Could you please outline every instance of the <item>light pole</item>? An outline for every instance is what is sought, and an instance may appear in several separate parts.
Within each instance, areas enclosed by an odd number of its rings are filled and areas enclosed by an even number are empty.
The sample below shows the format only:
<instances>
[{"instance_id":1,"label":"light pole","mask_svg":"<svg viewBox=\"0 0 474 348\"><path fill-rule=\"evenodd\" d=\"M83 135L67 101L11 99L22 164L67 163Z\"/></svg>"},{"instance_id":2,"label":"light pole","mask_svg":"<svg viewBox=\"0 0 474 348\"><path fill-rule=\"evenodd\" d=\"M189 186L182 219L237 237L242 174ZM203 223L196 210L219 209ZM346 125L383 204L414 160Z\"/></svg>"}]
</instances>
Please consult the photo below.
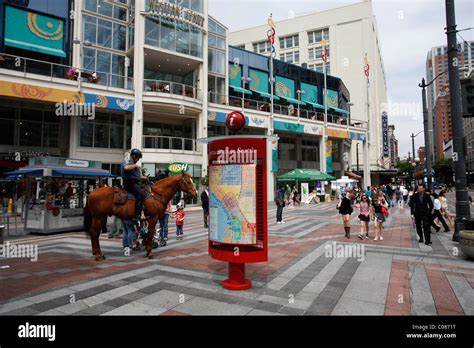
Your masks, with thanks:
<instances>
[{"instance_id":1,"label":"light pole","mask_svg":"<svg viewBox=\"0 0 474 348\"><path fill-rule=\"evenodd\" d=\"M78 38L74 38L73 40L73 44L78 44L80 49L79 56L80 54L79 65L78 82L79 90L81 89L82 79L83 62L84 52L84 46L88 47L92 46L91 42L87 40L83 42L83 41Z\"/></svg>"},{"instance_id":2,"label":"light pole","mask_svg":"<svg viewBox=\"0 0 474 348\"><path fill-rule=\"evenodd\" d=\"M456 36L457 32L456 27L454 0L445 0L446 10L446 26L448 57L449 82L453 140L453 159L455 172L456 202L456 207L455 230L453 236L454 241L459 241L459 232L467 227L466 223L471 217L470 213L469 198L467 187L466 166L463 145L463 125L461 111L461 100L460 89L458 48Z\"/></svg>"},{"instance_id":3,"label":"light pole","mask_svg":"<svg viewBox=\"0 0 474 348\"><path fill-rule=\"evenodd\" d=\"M300 121L300 106L301 94L305 94L306 92L303 90L297 90L297 92L296 92L298 96L298 111L297 109L298 117L298 124Z\"/></svg>"},{"instance_id":4,"label":"light pole","mask_svg":"<svg viewBox=\"0 0 474 348\"><path fill-rule=\"evenodd\" d=\"M423 130L419 132L415 135L412 133L410 137L412 138L412 150L413 160L415 157L415 147L414 138L423 132Z\"/></svg>"},{"instance_id":5,"label":"light pole","mask_svg":"<svg viewBox=\"0 0 474 348\"><path fill-rule=\"evenodd\" d=\"M356 167L358 173L359 171L359 142L357 142L356 145Z\"/></svg>"},{"instance_id":6,"label":"light pole","mask_svg":"<svg viewBox=\"0 0 474 348\"><path fill-rule=\"evenodd\" d=\"M245 88L245 84L250 82L251 80L250 78L246 77L241 77L242 85L242 112L244 109L244 100Z\"/></svg>"}]
</instances>

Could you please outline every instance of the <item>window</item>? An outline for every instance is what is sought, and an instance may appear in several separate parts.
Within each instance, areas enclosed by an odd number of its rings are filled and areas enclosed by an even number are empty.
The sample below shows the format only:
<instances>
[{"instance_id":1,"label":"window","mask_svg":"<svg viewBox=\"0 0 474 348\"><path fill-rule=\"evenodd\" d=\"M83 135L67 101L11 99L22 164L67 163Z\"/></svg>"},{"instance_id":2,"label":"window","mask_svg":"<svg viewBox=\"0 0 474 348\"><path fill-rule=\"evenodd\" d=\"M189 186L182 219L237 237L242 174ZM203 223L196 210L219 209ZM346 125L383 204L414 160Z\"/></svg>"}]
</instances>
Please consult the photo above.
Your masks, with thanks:
<instances>
[{"instance_id":1,"label":"window","mask_svg":"<svg viewBox=\"0 0 474 348\"><path fill-rule=\"evenodd\" d=\"M280 54L280 60L292 64L292 63L295 64L299 63L299 51L294 51L292 52L284 53Z\"/></svg>"},{"instance_id":2,"label":"window","mask_svg":"<svg viewBox=\"0 0 474 348\"><path fill-rule=\"evenodd\" d=\"M296 160L296 140L293 138L288 138L282 137L278 142L278 153L279 159L284 160Z\"/></svg>"},{"instance_id":3,"label":"window","mask_svg":"<svg viewBox=\"0 0 474 348\"><path fill-rule=\"evenodd\" d=\"M298 34L290 36L282 37L279 40L281 49L297 47L299 46L299 38Z\"/></svg>"},{"instance_id":4,"label":"window","mask_svg":"<svg viewBox=\"0 0 474 348\"><path fill-rule=\"evenodd\" d=\"M83 33L84 41L88 41L94 45L98 45L103 47L117 49L115 50L125 51L127 47L126 46L127 26L115 22L86 15L84 15L83 28Z\"/></svg>"},{"instance_id":5,"label":"window","mask_svg":"<svg viewBox=\"0 0 474 348\"><path fill-rule=\"evenodd\" d=\"M264 53L271 52L271 44L267 41L262 41L254 43L253 44L253 51L257 53Z\"/></svg>"},{"instance_id":6,"label":"window","mask_svg":"<svg viewBox=\"0 0 474 348\"><path fill-rule=\"evenodd\" d=\"M213 103L224 103L225 101L225 78L211 75L208 76L208 81L209 101Z\"/></svg>"},{"instance_id":7,"label":"window","mask_svg":"<svg viewBox=\"0 0 474 348\"><path fill-rule=\"evenodd\" d=\"M117 4L113 4L105 0L84 0L84 9L91 12L97 13L101 15L123 21L127 21L127 7L122 5ZM127 0L121 0L115 2L120 2L125 5L127 4Z\"/></svg>"},{"instance_id":8,"label":"window","mask_svg":"<svg viewBox=\"0 0 474 348\"><path fill-rule=\"evenodd\" d=\"M311 44L319 44L323 37L324 37L324 39L328 41L329 39L329 33L328 28L323 29L314 31L308 32L308 43Z\"/></svg>"},{"instance_id":9,"label":"window","mask_svg":"<svg viewBox=\"0 0 474 348\"><path fill-rule=\"evenodd\" d=\"M56 116L53 112L34 109L20 109L19 132L19 145L27 146L50 147L59 147L60 122L60 118ZM10 127L9 132L12 133L11 136L6 135L6 139L13 138L13 133ZM8 117L8 114L12 115L11 112L6 114L2 114L2 118ZM1 123L5 123L6 120L1 120ZM6 140L3 138L2 142Z\"/></svg>"},{"instance_id":10,"label":"window","mask_svg":"<svg viewBox=\"0 0 474 348\"><path fill-rule=\"evenodd\" d=\"M190 46L190 29L188 24L186 23L177 23L176 28L176 50L178 53L189 54Z\"/></svg>"},{"instance_id":11,"label":"window","mask_svg":"<svg viewBox=\"0 0 474 348\"><path fill-rule=\"evenodd\" d=\"M318 141L302 140L302 160L305 161L319 162L319 145Z\"/></svg>"},{"instance_id":12,"label":"window","mask_svg":"<svg viewBox=\"0 0 474 348\"><path fill-rule=\"evenodd\" d=\"M97 24L97 18L85 15L84 15L83 19L84 23L84 34L83 32L84 41L88 41L93 44L96 44Z\"/></svg>"},{"instance_id":13,"label":"window","mask_svg":"<svg viewBox=\"0 0 474 348\"><path fill-rule=\"evenodd\" d=\"M323 63L318 63L320 64L312 64L308 65L308 68L312 70L316 71L320 73L323 73ZM326 74L330 74L330 62L326 63Z\"/></svg>"},{"instance_id":14,"label":"window","mask_svg":"<svg viewBox=\"0 0 474 348\"><path fill-rule=\"evenodd\" d=\"M208 43L209 47L212 47L221 49L225 49L225 39L212 34L209 34L208 37Z\"/></svg>"},{"instance_id":15,"label":"window","mask_svg":"<svg viewBox=\"0 0 474 348\"><path fill-rule=\"evenodd\" d=\"M79 146L83 147L106 148L111 148L124 149L124 116L115 114L96 112L96 116L94 120L89 120L86 118L81 118L79 141Z\"/></svg>"},{"instance_id":16,"label":"window","mask_svg":"<svg viewBox=\"0 0 474 348\"><path fill-rule=\"evenodd\" d=\"M213 20L209 18L208 23L208 28L209 32L218 34L224 36L225 36L226 32L226 29L220 25L218 24Z\"/></svg>"},{"instance_id":17,"label":"window","mask_svg":"<svg viewBox=\"0 0 474 348\"><path fill-rule=\"evenodd\" d=\"M113 48L119 50L125 51L126 47L126 28L124 25L116 24L118 23L113 23Z\"/></svg>"},{"instance_id":18,"label":"window","mask_svg":"<svg viewBox=\"0 0 474 348\"><path fill-rule=\"evenodd\" d=\"M210 72L212 72L220 74L225 75L226 64L225 63L225 52L212 49L208 49L208 67Z\"/></svg>"}]
</instances>

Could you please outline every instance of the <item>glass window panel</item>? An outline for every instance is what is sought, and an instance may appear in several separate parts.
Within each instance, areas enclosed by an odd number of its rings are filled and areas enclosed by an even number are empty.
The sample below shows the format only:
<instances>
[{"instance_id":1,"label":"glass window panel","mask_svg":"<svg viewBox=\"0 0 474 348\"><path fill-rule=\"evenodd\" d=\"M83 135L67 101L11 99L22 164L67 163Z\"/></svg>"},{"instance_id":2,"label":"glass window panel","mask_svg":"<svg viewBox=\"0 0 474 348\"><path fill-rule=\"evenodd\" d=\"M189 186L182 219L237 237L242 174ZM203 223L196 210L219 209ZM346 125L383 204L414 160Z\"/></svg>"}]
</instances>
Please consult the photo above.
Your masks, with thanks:
<instances>
[{"instance_id":1,"label":"glass window panel","mask_svg":"<svg viewBox=\"0 0 474 348\"><path fill-rule=\"evenodd\" d=\"M216 32L216 25L217 25L213 20L209 19L208 24L208 28L210 32Z\"/></svg>"},{"instance_id":2,"label":"glass window panel","mask_svg":"<svg viewBox=\"0 0 474 348\"><path fill-rule=\"evenodd\" d=\"M151 45L158 47L159 45L159 30L160 28L159 19L151 18L147 17L146 19L145 26L145 43Z\"/></svg>"},{"instance_id":3,"label":"glass window panel","mask_svg":"<svg viewBox=\"0 0 474 348\"><path fill-rule=\"evenodd\" d=\"M182 137L183 135L183 126L181 125L174 125L173 128L173 136Z\"/></svg>"},{"instance_id":4,"label":"glass window panel","mask_svg":"<svg viewBox=\"0 0 474 348\"><path fill-rule=\"evenodd\" d=\"M189 54L190 48L190 36L189 25L186 23L178 23L176 27L176 38L177 36L176 45L176 50L178 53Z\"/></svg>"},{"instance_id":5,"label":"glass window panel","mask_svg":"<svg viewBox=\"0 0 474 348\"><path fill-rule=\"evenodd\" d=\"M113 38L113 48L119 50L123 50L123 52L126 48L126 26L114 23L113 25L114 29Z\"/></svg>"},{"instance_id":6,"label":"glass window panel","mask_svg":"<svg viewBox=\"0 0 474 348\"><path fill-rule=\"evenodd\" d=\"M152 177L155 177L156 174L155 169L155 164L153 163L143 163L143 168L146 169L146 175L148 175Z\"/></svg>"},{"instance_id":7,"label":"glass window panel","mask_svg":"<svg viewBox=\"0 0 474 348\"><path fill-rule=\"evenodd\" d=\"M312 32L310 33L308 33L308 43L311 44L315 41L313 41L314 36Z\"/></svg>"},{"instance_id":8,"label":"glass window panel","mask_svg":"<svg viewBox=\"0 0 474 348\"><path fill-rule=\"evenodd\" d=\"M43 146L46 147L58 147L59 145L59 130L60 128L58 124L45 124L43 128Z\"/></svg>"},{"instance_id":9,"label":"glass window panel","mask_svg":"<svg viewBox=\"0 0 474 348\"><path fill-rule=\"evenodd\" d=\"M108 124L109 123L110 115L111 114L100 112L96 112L95 117L95 122L98 123Z\"/></svg>"},{"instance_id":10,"label":"glass window panel","mask_svg":"<svg viewBox=\"0 0 474 348\"><path fill-rule=\"evenodd\" d=\"M175 28L175 22L172 20L166 19L162 19L161 22L161 27L160 46L163 48L170 50L175 50L175 42L176 44L175 35L176 37Z\"/></svg>"},{"instance_id":11,"label":"glass window panel","mask_svg":"<svg viewBox=\"0 0 474 348\"><path fill-rule=\"evenodd\" d=\"M284 38L280 38L279 40L280 44L280 48L285 48L284 42Z\"/></svg>"},{"instance_id":12,"label":"glass window panel","mask_svg":"<svg viewBox=\"0 0 474 348\"><path fill-rule=\"evenodd\" d=\"M221 27L223 26L217 25L216 26L217 31L216 32L221 35L225 35L226 31L225 32L225 28Z\"/></svg>"},{"instance_id":13,"label":"glass window panel","mask_svg":"<svg viewBox=\"0 0 474 348\"><path fill-rule=\"evenodd\" d=\"M203 1L201 0L190 0L190 8L194 11L201 13L203 12Z\"/></svg>"},{"instance_id":14,"label":"glass window panel","mask_svg":"<svg viewBox=\"0 0 474 348\"><path fill-rule=\"evenodd\" d=\"M299 63L299 51L297 51L296 53L295 51L294 61L297 63Z\"/></svg>"},{"instance_id":15,"label":"glass window panel","mask_svg":"<svg viewBox=\"0 0 474 348\"><path fill-rule=\"evenodd\" d=\"M209 37L208 42L209 46L217 47L216 46L217 37L215 35L209 34Z\"/></svg>"},{"instance_id":16,"label":"glass window panel","mask_svg":"<svg viewBox=\"0 0 474 348\"><path fill-rule=\"evenodd\" d=\"M98 72L109 73L110 73L111 63L111 53L97 50L97 65L96 69Z\"/></svg>"},{"instance_id":17,"label":"glass window panel","mask_svg":"<svg viewBox=\"0 0 474 348\"><path fill-rule=\"evenodd\" d=\"M124 116L122 115L111 114L110 117L110 124L121 125L123 125L124 121Z\"/></svg>"},{"instance_id":18,"label":"glass window panel","mask_svg":"<svg viewBox=\"0 0 474 348\"><path fill-rule=\"evenodd\" d=\"M286 48L289 48L293 47L292 37L286 37L285 42L286 44Z\"/></svg>"},{"instance_id":19,"label":"glass window panel","mask_svg":"<svg viewBox=\"0 0 474 348\"><path fill-rule=\"evenodd\" d=\"M93 123L89 122L86 122L82 120L81 122L80 129L80 133L79 146L86 147L92 147L93 145Z\"/></svg>"},{"instance_id":20,"label":"glass window panel","mask_svg":"<svg viewBox=\"0 0 474 348\"><path fill-rule=\"evenodd\" d=\"M183 129L184 132L183 137L188 138L193 138L192 129L192 127L190 126L184 126Z\"/></svg>"},{"instance_id":21,"label":"glass window panel","mask_svg":"<svg viewBox=\"0 0 474 348\"><path fill-rule=\"evenodd\" d=\"M299 37L300 36L296 35L294 37L294 47L298 47L299 45Z\"/></svg>"},{"instance_id":22,"label":"glass window panel","mask_svg":"<svg viewBox=\"0 0 474 348\"><path fill-rule=\"evenodd\" d=\"M125 58L124 56L112 54L112 70L113 74L121 76L124 76L125 74Z\"/></svg>"},{"instance_id":23,"label":"glass window panel","mask_svg":"<svg viewBox=\"0 0 474 348\"><path fill-rule=\"evenodd\" d=\"M42 110L34 109L28 109L22 108L20 114L20 119L23 120L30 120L40 122L42 122L43 118L43 112Z\"/></svg>"},{"instance_id":24,"label":"glass window panel","mask_svg":"<svg viewBox=\"0 0 474 348\"><path fill-rule=\"evenodd\" d=\"M83 17L84 24L83 28L84 28L83 36L84 38L84 42L88 41L94 44L96 43L97 23L97 18L85 15Z\"/></svg>"},{"instance_id":25,"label":"glass window panel","mask_svg":"<svg viewBox=\"0 0 474 348\"><path fill-rule=\"evenodd\" d=\"M55 123L60 123L60 119L62 119L56 115L54 111L45 111L43 112L44 122Z\"/></svg>"},{"instance_id":26,"label":"glass window panel","mask_svg":"<svg viewBox=\"0 0 474 348\"><path fill-rule=\"evenodd\" d=\"M15 127L15 122L14 120L10 120L0 119L0 144L3 145L14 145L14 132L12 131Z\"/></svg>"},{"instance_id":27,"label":"glass window panel","mask_svg":"<svg viewBox=\"0 0 474 348\"><path fill-rule=\"evenodd\" d=\"M203 35L201 31L192 27L191 28L191 42L190 55L198 57L202 57L202 49Z\"/></svg>"},{"instance_id":28,"label":"glass window panel","mask_svg":"<svg viewBox=\"0 0 474 348\"><path fill-rule=\"evenodd\" d=\"M95 71L96 59L96 50L89 48L84 48L84 63L83 65L85 70L90 70Z\"/></svg>"},{"instance_id":29,"label":"glass window panel","mask_svg":"<svg viewBox=\"0 0 474 348\"><path fill-rule=\"evenodd\" d=\"M105 47L109 47L110 48L112 44L112 22L106 20L98 19L97 44Z\"/></svg>"},{"instance_id":30,"label":"glass window panel","mask_svg":"<svg viewBox=\"0 0 474 348\"><path fill-rule=\"evenodd\" d=\"M115 18L119 20L126 21L127 19L127 11L125 8L118 6L114 6L114 18Z\"/></svg>"},{"instance_id":31,"label":"glass window panel","mask_svg":"<svg viewBox=\"0 0 474 348\"><path fill-rule=\"evenodd\" d=\"M104 0L98 0L98 13L99 13L105 16L112 17L113 5L108 2L107 2Z\"/></svg>"},{"instance_id":32,"label":"glass window panel","mask_svg":"<svg viewBox=\"0 0 474 348\"><path fill-rule=\"evenodd\" d=\"M123 148L124 142L123 143L124 130L124 126L112 125L110 127L110 148Z\"/></svg>"},{"instance_id":33,"label":"glass window panel","mask_svg":"<svg viewBox=\"0 0 474 348\"><path fill-rule=\"evenodd\" d=\"M97 10L97 0L85 0L84 8L87 10L94 12L98 11Z\"/></svg>"},{"instance_id":34,"label":"glass window panel","mask_svg":"<svg viewBox=\"0 0 474 348\"><path fill-rule=\"evenodd\" d=\"M19 126L20 124L19 131L19 144L25 146L36 146L41 147L41 137L42 127L41 123L37 122L25 121L20 121Z\"/></svg>"},{"instance_id":35,"label":"glass window panel","mask_svg":"<svg viewBox=\"0 0 474 348\"><path fill-rule=\"evenodd\" d=\"M309 60L314 60L314 49L309 49Z\"/></svg>"},{"instance_id":36,"label":"glass window panel","mask_svg":"<svg viewBox=\"0 0 474 348\"><path fill-rule=\"evenodd\" d=\"M163 135L166 136L171 136L172 134L172 125L167 124L163 124Z\"/></svg>"},{"instance_id":37,"label":"glass window panel","mask_svg":"<svg viewBox=\"0 0 474 348\"><path fill-rule=\"evenodd\" d=\"M94 147L97 148L107 148L108 146L109 134L109 126L106 124L98 124L96 123L94 127Z\"/></svg>"}]
</instances>

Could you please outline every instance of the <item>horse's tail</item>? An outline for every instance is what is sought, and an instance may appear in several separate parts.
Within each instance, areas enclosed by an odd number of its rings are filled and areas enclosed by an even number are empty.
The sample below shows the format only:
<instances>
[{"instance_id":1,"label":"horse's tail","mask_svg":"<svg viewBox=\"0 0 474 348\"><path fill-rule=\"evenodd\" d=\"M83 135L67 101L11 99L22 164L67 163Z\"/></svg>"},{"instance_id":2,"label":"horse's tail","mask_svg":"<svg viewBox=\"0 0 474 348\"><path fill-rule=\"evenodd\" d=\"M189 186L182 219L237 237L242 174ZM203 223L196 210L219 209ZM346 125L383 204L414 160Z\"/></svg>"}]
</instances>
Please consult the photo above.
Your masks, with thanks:
<instances>
[{"instance_id":1,"label":"horse's tail","mask_svg":"<svg viewBox=\"0 0 474 348\"><path fill-rule=\"evenodd\" d=\"M83 218L84 224L84 228L87 234L90 235L90 231L92 226L92 214L86 202L86 205L84 209L84 220Z\"/></svg>"}]
</instances>

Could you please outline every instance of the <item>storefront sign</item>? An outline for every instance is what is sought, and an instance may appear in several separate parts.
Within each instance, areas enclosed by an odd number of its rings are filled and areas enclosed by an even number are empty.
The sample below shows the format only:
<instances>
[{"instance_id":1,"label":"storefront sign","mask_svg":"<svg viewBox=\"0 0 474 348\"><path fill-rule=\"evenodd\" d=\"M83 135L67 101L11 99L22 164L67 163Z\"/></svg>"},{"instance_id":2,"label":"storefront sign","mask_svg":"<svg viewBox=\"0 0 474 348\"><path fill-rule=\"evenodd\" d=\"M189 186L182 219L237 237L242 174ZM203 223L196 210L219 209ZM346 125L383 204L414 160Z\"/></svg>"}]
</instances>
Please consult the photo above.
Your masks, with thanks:
<instances>
[{"instance_id":1,"label":"storefront sign","mask_svg":"<svg viewBox=\"0 0 474 348\"><path fill-rule=\"evenodd\" d=\"M330 129L329 127L328 132L328 137L339 138L345 139L349 138L349 134L347 130Z\"/></svg>"},{"instance_id":2,"label":"storefront sign","mask_svg":"<svg viewBox=\"0 0 474 348\"><path fill-rule=\"evenodd\" d=\"M71 167L76 167L85 168L89 167L89 163L88 161L78 160L67 159L66 161L65 159L65 165Z\"/></svg>"},{"instance_id":3,"label":"storefront sign","mask_svg":"<svg viewBox=\"0 0 474 348\"><path fill-rule=\"evenodd\" d=\"M204 31L204 17L198 13L192 10L179 5L168 2L164 2L160 0L149 0L147 8L149 15L165 17L172 19L177 19L188 23L198 27Z\"/></svg>"},{"instance_id":4,"label":"storefront sign","mask_svg":"<svg viewBox=\"0 0 474 348\"><path fill-rule=\"evenodd\" d=\"M389 152L388 133L388 116L386 112L383 112L382 115L382 129L383 149L383 157L389 157Z\"/></svg>"},{"instance_id":5,"label":"storefront sign","mask_svg":"<svg viewBox=\"0 0 474 348\"><path fill-rule=\"evenodd\" d=\"M168 166L168 170L172 173L175 174L180 173L183 171L187 171L188 169L188 164L175 162L176 163L172 163Z\"/></svg>"}]
</instances>

